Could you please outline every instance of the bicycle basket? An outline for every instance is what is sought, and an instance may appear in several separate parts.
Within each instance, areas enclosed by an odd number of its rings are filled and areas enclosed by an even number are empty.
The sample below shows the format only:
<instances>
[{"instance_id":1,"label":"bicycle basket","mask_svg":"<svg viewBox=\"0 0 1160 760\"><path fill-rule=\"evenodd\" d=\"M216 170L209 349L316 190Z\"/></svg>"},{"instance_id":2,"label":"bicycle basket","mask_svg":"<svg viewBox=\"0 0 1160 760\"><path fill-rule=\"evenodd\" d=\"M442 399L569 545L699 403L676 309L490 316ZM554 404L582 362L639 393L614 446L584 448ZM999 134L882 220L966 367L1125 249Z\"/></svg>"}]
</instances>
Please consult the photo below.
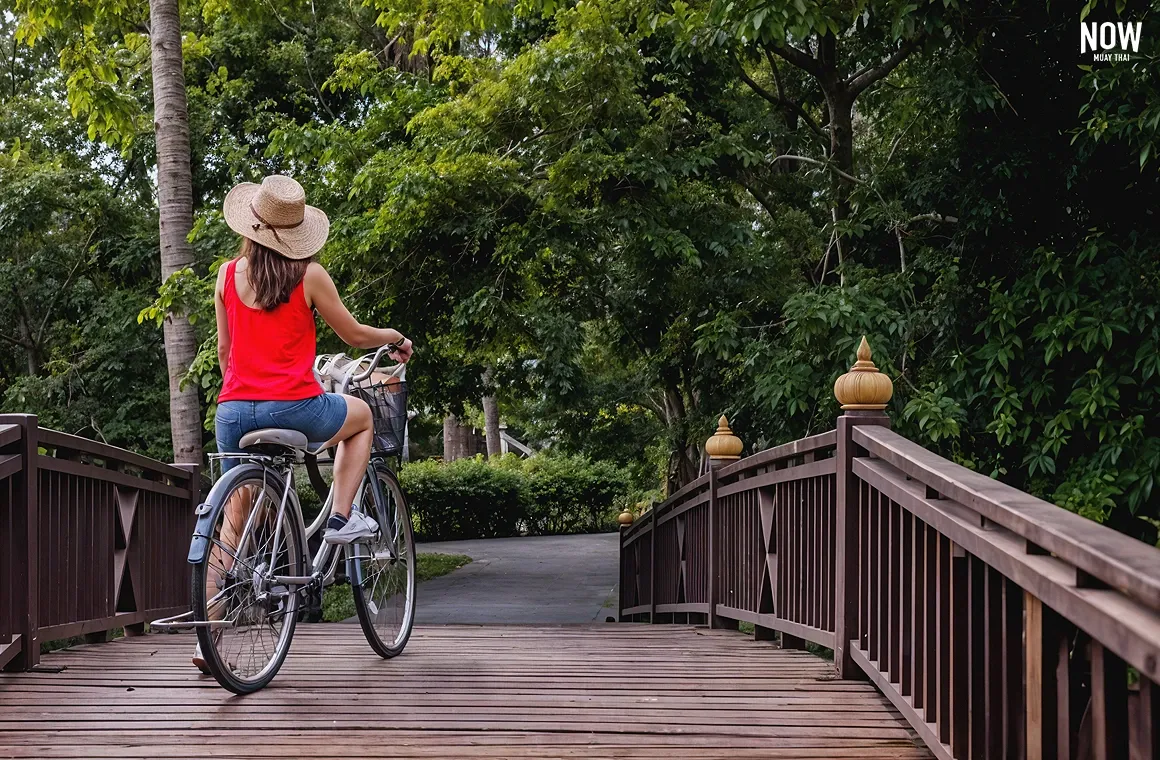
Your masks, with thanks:
<instances>
[{"instance_id":1,"label":"bicycle basket","mask_svg":"<svg viewBox=\"0 0 1160 760\"><path fill-rule=\"evenodd\" d=\"M366 401L371 408L374 428L374 438L372 449L375 453L396 454L403 450L407 418L407 383L400 381L391 381L352 387L350 393Z\"/></svg>"}]
</instances>

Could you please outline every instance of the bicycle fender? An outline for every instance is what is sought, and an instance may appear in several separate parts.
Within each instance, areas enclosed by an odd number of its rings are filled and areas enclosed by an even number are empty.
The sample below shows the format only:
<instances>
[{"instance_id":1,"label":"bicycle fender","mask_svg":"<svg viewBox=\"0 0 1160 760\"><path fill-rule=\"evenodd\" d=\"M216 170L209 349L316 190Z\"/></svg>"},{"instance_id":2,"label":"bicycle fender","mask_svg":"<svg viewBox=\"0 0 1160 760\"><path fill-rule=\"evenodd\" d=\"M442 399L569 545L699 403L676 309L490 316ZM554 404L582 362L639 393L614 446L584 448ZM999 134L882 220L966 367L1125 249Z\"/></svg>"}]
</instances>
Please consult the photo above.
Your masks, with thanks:
<instances>
[{"instance_id":1,"label":"bicycle fender","mask_svg":"<svg viewBox=\"0 0 1160 760\"><path fill-rule=\"evenodd\" d=\"M213 528L213 505L205 501L198 506L195 512L197 519L193 534L187 559L188 563L194 565L199 564L205 560L210 544L210 538Z\"/></svg>"}]
</instances>

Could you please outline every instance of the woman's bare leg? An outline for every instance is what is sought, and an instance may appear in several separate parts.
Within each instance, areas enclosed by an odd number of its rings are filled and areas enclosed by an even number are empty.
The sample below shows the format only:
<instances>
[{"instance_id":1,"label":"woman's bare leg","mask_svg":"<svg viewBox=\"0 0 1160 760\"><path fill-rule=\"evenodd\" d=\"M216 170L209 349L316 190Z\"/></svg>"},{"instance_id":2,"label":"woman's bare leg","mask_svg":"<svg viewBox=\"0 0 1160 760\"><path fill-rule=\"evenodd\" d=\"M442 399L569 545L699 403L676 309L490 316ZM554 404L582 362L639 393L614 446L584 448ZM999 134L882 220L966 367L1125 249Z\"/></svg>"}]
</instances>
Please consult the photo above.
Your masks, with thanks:
<instances>
[{"instance_id":1,"label":"woman's bare leg","mask_svg":"<svg viewBox=\"0 0 1160 760\"><path fill-rule=\"evenodd\" d=\"M225 508L225 514L219 537L220 544L215 543L211 551L209 576L205 591L207 602L220 592L220 586L225 576L232 568L240 537L253 506L257 494L254 486L244 486L231 493ZM220 620L224 608L220 601L210 606L208 620Z\"/></svg>"},{"instance_id":2,"label":"woman's bare leg","mask_svg":"<svg viewBox=\"0 0 1160 760\"><path fill-rule=\"evenodd\" d=\"M355 494L366 470L373 440L373 422L370 408L364 400L351 396L342 396L347 404L347 414L345 422L336 435L326 443L326 448L338 444L333 470L333 488L332 513L349 518Z\"/></svg>"}]
</instances>

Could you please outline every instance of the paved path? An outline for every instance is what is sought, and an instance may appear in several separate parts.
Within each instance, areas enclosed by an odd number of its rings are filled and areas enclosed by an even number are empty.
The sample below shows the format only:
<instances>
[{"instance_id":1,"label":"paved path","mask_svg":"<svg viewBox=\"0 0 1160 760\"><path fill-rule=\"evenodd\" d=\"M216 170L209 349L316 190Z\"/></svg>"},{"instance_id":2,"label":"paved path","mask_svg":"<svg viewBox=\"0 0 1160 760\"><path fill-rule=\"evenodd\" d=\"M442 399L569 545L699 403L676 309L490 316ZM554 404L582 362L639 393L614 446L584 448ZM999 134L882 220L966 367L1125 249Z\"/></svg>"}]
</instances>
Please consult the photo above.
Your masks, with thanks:
<instances>
[{"instance_id":1,"label":"paved path","mask_svg":"<svg viewBox=\"0 0 1160 760\"><path fill-rule=\"evenodd\" d=\"M459 541L421 544L417 551L467 555L473 558L472 563L450 574L421 584L417 593L417 624L566 624L604 622L607 616L615 616L618 557L618 534L591 535Z\"/></svg>"}]
</instances>

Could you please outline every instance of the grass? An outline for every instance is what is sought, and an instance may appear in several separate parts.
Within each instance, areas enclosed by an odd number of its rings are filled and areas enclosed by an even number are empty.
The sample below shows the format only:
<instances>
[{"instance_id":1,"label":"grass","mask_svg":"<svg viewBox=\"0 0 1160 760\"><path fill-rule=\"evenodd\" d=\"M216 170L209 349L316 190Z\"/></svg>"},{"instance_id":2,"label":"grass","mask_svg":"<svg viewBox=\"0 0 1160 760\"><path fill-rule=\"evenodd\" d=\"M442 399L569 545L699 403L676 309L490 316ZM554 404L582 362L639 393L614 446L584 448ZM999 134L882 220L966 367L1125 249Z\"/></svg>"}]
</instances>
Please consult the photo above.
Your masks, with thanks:
<instances>
[{"instance_id":1,"label":"grass","mask_svg":"<svg viewBox=\"0 0 1160 760\"><path fill-rule=\"evenodd\" d=\"M417 555L416 572L417 583L445 575L470 563L473 559L465 555L424 553ZM323 622L339 622L347 620L356 615L351 587L347 584L339 586L332 586L326 589L323 596Z\"/></svg>"}]
</instances>

